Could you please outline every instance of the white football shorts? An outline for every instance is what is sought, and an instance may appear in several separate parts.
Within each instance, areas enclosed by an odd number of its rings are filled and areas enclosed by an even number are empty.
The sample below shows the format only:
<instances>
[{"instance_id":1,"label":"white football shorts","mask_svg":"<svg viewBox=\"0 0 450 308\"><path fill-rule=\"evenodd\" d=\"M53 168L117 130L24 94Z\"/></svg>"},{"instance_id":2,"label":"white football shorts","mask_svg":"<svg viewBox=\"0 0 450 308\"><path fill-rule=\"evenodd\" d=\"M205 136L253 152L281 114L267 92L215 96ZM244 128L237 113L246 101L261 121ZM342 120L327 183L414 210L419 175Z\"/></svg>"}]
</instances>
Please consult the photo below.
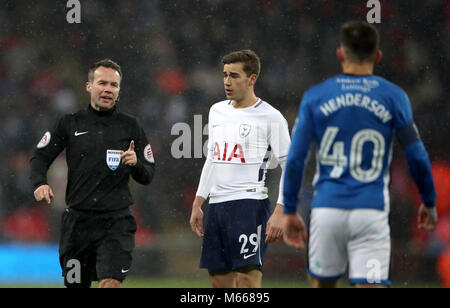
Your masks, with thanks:
<instances>
[{"instance_id":1,"label":"white football shorts","mask_svg":"<svg viewBox=\"0 0 450 308\"><path fill-rule=\"evenodd\" d=\"M388 222L388 212L370 209L361 209L349 210L330 208L313 208L311 212L308 252L308 274L319 280L327 281L334 281L344 276L348 265L350 284L381 284L390 286L389 273L391 247L390 242L390 230Z\"/></svg>"}]
</instances>

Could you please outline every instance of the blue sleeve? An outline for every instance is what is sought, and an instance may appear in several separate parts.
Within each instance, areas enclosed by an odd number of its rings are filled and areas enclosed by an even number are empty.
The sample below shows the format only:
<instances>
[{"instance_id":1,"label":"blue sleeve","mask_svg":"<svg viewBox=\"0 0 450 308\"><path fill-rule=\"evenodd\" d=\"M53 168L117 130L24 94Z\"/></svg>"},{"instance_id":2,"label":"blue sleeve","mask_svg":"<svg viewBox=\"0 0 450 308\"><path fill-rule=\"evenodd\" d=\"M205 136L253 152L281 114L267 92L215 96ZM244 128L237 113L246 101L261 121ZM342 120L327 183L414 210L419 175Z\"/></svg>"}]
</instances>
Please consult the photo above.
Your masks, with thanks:
<instances>
[{"instance_id":1,"label":"blue sleeve","mask_svg":"<svg viewBox=\"0 0 450 308\"><path fill-rule=\"evenodd\" d=\"M395 88L393 98L393 107L394 128L397 129L401 128L411 123L413 119L412 111L411 106L409 99L407 95L403 90L399 88Z\"/></svg>"},{"instance_id":2,"label":"blue sleeve","mask_svg":"<svg viewBox=\"0 0 450 308\"><path fill-rule=\"evenodd\" d=\"M419 190L422 202L428 207L435 207L436 194L429 157L423 143L420 139L419 133L414 123L410 102L406 93L402 90L398 88L396 91L395 99L394 118L394 127L396 130L397 137L405 153L410 172Z\"/></svg>"},{"instance_id":3,"label":"blue sleeve","mask_svg":"<svg viewBox=\"0 0 450 308\"><path fill-rule=\"evenodd\" d=\"M436 193L432 173L431 164L429 159L428 154L421 140L407 146L404 150L409 168L411 174L419 190L420 195L423 202L427 207L434 207L436 199Z\"/></svg>"},{"instance_id":4,"label":"blue sleeve","mask_svg":"<svg viewBox=\"0 0 450 308\"><path fill-rule=\"evenodd\" d=\"M311 115L309 111L307 94L306 93L300 105L300 108L294 129L292 140L287 159L284 180L283 194L284 208L284 213L289 214L297 213L298 196L301 185L305 163L307 159L308 154L313 135L313 124Z\"/></svg>"}]
</instances>

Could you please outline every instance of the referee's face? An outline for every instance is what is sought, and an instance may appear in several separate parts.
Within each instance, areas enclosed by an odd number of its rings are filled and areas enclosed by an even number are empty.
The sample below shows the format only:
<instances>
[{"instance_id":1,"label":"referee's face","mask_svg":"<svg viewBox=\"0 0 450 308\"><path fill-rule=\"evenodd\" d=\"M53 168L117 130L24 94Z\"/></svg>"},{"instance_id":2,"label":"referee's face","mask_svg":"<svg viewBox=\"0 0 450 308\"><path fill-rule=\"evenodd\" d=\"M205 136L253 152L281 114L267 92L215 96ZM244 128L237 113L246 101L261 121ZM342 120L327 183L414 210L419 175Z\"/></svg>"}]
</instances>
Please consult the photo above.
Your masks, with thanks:
<instances>
[{"instance_id":1,"label":"referee's face","mask_svg":"<svg viewBox=\"0 0 450 308\"><path fill-rule=\"evenodd\" d=\"M92 82L86 82L86 90L90 93L91 99L91 107L98 111L103 111L111 109L115 104L120 92L120 84L121 78L119 73L115 70L111 68L102 67L98 67L94 73Z\"/></svg>"}]
</instances>

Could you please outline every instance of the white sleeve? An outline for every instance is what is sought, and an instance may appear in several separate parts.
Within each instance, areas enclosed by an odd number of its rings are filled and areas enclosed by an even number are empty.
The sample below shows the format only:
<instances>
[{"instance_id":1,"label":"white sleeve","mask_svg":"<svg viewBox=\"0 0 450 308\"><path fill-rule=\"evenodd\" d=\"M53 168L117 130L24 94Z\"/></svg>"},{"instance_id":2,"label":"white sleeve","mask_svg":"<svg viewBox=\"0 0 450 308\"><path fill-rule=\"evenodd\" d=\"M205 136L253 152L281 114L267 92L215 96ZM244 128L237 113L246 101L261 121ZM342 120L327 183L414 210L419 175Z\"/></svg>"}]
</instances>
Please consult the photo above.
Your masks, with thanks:
<instances>
[{"instance_id":1,"label":"white sleeve","mask_svg":"<svg viewBox=\"0 0 450 308\"><path fill-rule=\"evenodd\" d=\"M277 111L272 117L271 120L268 138L268 142L271 146L272 152L277 160L280 161L280 158L287 157L289 151L290 143L291 143L287 121L286 120L281 113Z\"/></svg>"},{"instance_id":2,"label":"white sleeve","mask_svg":"<svg viewBox=\"0 0 450 308\"><path fill-rule=\"evenodd\" d=\"M274 156L280 165L282 169L281 177L280 178L279 191L277 203L284 205L283 200L283 188L285 167L291 141L289 133L288 125L286 120L280 112L276 112L272 118L271 123L270 132L268 141L271 147Z\"/></svg>"},{"instance_id":3,"label":"white sleeve","mask_svg":"<svg viewBox=\"0 0 450 308\"><path fill-rule=\"evenodd\" d=\"M285 157L279 159L279 163L282 170L279 186L279 192L277 202L277 204L280 204L284 206L283 199L283 189L284 181L285 167L287 159L286 155Z\"/></svg>"},{"instance_id":4,"label":"white sleeve","mask_svg":"<svg viewBox=\"0 0 450 308\"><path fill-rule=\"evenodd\" d=\"M214 176L213 178L214 170L213 156L214 146L212 124L211 120L212 118L212 107L209 112L208 121L208 152L206 160L202 170L198 187L196 195L207 199L208 196L214 184Z\"/></svg>"},{"instance_id":5,"label":"white sleeve","mask_svg":"<svg viewBox=\"0 0 450 308\"><path fill-rule=\"evenodd\" d=\"M214 164L210 158L207 158L203 167L198 187L196 194L196 196L199 196L205 199L207 199L212 187L213 187L214 183L213 179L214 168Z\"/></svg>"}]
</instances>

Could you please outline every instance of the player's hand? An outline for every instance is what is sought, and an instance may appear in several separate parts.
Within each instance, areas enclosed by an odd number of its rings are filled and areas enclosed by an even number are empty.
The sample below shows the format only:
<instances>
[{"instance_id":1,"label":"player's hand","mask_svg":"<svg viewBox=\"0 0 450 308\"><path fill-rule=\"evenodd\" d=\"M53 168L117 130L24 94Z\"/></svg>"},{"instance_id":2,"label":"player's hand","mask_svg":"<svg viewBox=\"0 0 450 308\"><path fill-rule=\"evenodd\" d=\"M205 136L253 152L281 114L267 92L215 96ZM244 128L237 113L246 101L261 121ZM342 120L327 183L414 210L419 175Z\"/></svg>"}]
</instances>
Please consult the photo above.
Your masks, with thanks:
<instances>
[{"instance_id":1,"label":"player's hand","mask_svg":"<svg viewBox=\"0 0 450 308\"><path fill-rule=\"evenodd\" d=\"M203 228L203 219L204 215L202 209L201 211L201 206L203 203L205 199L201 198L203 197L196 196L193 204L192 209L190 220L190 225L193 232L199 237L203 237L204 233Z\"/></svg>"},{"instance_id":2,"label":"player's hand","mask_svg":"<svg viewBox=\"0 0 450 308\"><path fill-rule=\"evenodd\" d=\"M275 241L283 236L283 207L281 204L277 204L273 213L269 219L266 226L266 237L265 242L267 243L271 243Z\"/></svg>"},{"instance_id":3,"label":"player's hand","mask_svg":"<svg viewBox=\"0 0 450 308\"><path fill-rule=\"evenodd\" d=\"M130 145L127 151L121 151L121 162L126 165L133 166L135 166L137 163L137 158L136 154L134 150L134 141L133 139L130 143Z\"/></svg>"},{"instance_id":4,"label":"player's hand","mask_svg":"<svg viewBox=\"0 0 450 308\"><path fill-rule=\"evenodd\" d=\"M418 227L421 229L428 231L434 231L437 225L438 218L437 214L436 207L430 208L427 207L423 204L421 204L418 214Z\"/></svg>"},{"instance_id":5,"label":"player's hand","mask_svg":"<svg viewBox=\"0 0 450 308\"><path fill-rule=\"evenodd\" d=\"M288 245L297 248L301 249L305 248L305 244L307 240L307 233L305 224L302 218L297 214L284 214L284 223L283 234L284 242Z\"/></svg>"},{"instance_id":6,"label":"player's hand","mask_svg":"<svg viewBox=\"0 0 450 308\"><path fill-rule=\"evenodd\" d=\"M40 185L34 192L34 196L36 200L36 201L40 202L45 200L48 204L51 204L51 198L55 197L54 196L53 192L50 186L48 185Z\"/></svg>"}]
</instances>

